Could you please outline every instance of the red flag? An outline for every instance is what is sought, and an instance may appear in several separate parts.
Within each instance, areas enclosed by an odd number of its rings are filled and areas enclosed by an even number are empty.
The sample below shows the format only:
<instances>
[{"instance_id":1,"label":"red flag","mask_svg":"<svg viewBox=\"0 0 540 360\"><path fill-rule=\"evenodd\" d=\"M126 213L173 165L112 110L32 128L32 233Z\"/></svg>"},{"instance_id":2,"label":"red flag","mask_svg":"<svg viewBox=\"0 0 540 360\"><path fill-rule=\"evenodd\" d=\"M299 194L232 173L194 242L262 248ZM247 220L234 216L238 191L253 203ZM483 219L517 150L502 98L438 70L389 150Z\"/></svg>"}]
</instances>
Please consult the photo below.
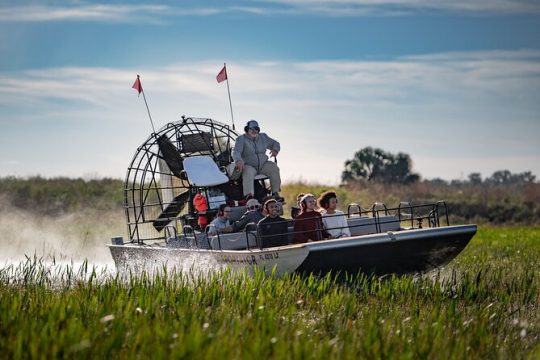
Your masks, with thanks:
<instances>
[{"instance_id":1,"label":"red flag","mask_svg":"<svg viewBox=\"0 0 540 360\"><path fill-rule=\"evenodd\" d=\"M220 71L216 77L217 82L220 83L228 79L227 76L226 67L224 64L224 66L221 71Z\"/></svg>"},{"instance_id":2,"label":"red flag","mask_svg":"<svg viewBox=\"0 0 540 360\"><path fill-rule=\"evenodd\" d=\"M137 75L137 78L132 87L133 89L137 90L139 95L143 90L140 80L139 75Z\"/></svg>"}]
</instances>

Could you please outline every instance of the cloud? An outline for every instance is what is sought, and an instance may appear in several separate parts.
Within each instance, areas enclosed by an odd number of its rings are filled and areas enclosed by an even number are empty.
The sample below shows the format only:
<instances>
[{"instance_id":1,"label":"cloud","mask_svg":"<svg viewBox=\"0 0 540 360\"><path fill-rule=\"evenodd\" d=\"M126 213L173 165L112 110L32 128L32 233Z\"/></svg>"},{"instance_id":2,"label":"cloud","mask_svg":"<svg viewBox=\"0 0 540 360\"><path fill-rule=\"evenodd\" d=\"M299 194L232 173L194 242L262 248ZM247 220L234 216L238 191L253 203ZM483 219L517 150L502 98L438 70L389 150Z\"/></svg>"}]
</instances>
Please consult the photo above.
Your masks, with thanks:
<instances>
[{"instance_id":1,"label":"cloud","mask_svg":"<svg viewBox=\"0 0 540 360\"><path fill-rule=\"evenodd\" d=\"M445 11L465 13L523 13L540 12L540 4L534 0L477 0L473 1L465 0L457 0L453 1L441 0L263 0L263 2L278 4L290 9L296 9L303 12L324 14L332 16L344 16L379 15L400 15L411 14L421 11Z\"/></svg>"},{"instance_id":2,"label":"cloud","mask_svg":"<svg viewBox=\"0 0 540 360\"><path fill-rule=\"evenodd\" d=\"M57 6L51 5L30 5L0 8L0 21L9 22L34 22L57 21L92 21L101 22L124 21L136 22L145 19L149 19L153 15L161 15L166 14L169 9L167 6L159 5L109 5L104 4L100 5Z\"/></svg>"},{"instance_id":3,"label":"cloud","mask_svg":"<svg viewBox=\"0 0 540 360\"><path fill-rule=\"evenodd\" d=\"M81 4L67 6L49 5L26 5L0 8L0 22L53 22L68 21L91 22L112 22L135 23L165 24L167 20L173 17L188 16L206 16L215 15L224 11L216 8L205 7L183 8L166 5L152 4L97 4L93 5Z\"/></svg>"},{"instance_id":4,"label":"cloud","mask_svg":"<svg viewBox=\"0 0 540 360\"><path fill-rule=\"evenodd\" d=\"M337 182L345 160L361 147L370 145L394 152L403 151L418 159L416 171L445 178L455 177L455 173L478 171L489 174L502 168L540 173L540 163L527 161L539 157L537 134L540 130L537 119L540 112L537 96L540 91L540 50L449 53L402 57L390 61L232 62L228 64L232 98L237 129L250 117L259 120L266 131L281 141L284 149L280 165L285 179L316 179L322 182ZM24 175L26 169L48 176L61 175L79 176L93 171L105 176L122 177L132 153L148 135L150 129L144 104L131 87L138 73L133 69L71 67L0 74L0 123L4 129L0 136L0 153L7 159L19 159L8 170ZM214 80L222 62L182 63L146 69L138 69L156 127L179 119L181 115L208 117L229 123L230 117L226 86ZM22 133L35 146L40 148L40 155L56 161L44 161L17 151L14 133ZM316 155L305 149L319 149L322 154ZM475 170L468 159L478 159ZM313 171L315 161L323 171ZM42 131L27 133L23 128ZM437 158L453 160L436 162ZM498 156L502 161L495 167ZM456 168L461 162L463 169Z\"/></svg>"},{"instance_id":5,"label":"cloud","mask_svg":"<svg viewBox=\"0 0 540 360\"><path fill-rule=\"evenodd\" d=\"M410 89L432 92L432 96L453 93L458 89L465 93L472 91L480 93L488 92L511 97L513 92L536 87L540 73L540 51L536 50L510 51L461 52L400 57L394 60L382 61L326 61L292 62L285 61L245 62L229 64L229 71L234 78L234 84L243 84L248 91L244 92L241 88L232 89L249 99L257 100L257 93L268 97L269 101L287 101L291 93L301 93L303 101L316 102L322 97L331 102L342 105L377 100L396 105L418 97L410 93ZM0 75L0 102L9 103L16 99L57 99L82 102L97 105L106 105L113 96L125 93L126 87L134 81L136 73L131 69L69 67L27 71L15 74L5 73ZM175 64L144 70L143 87L152 84L149 90L160 95L181 92L204 98L219 96L215 79L217 61Z\"/></svg>"},{"instance_id":6,"label":"cloud","mask_svg":"<svg viewBox=\"0 0 540 360\"><path fill-rule=\"evenodd\" d=\"M205 6L204 3L195 2L180 6L175 4L135 4L131 3L119 4L92 4L74 2L70 5L59 5L55 3L43 4L36 4L30 3L25 5L0 7L0 22L54 22L67 21L90 22L111 22L165 24L175 18L189 16L198 16L203 17L229 13L234 13L264 16L296 16L310 14L338 17L363 16L393 16L412 15L419 12L436 11L481 14L509 14L520 13L527 14L540 12L540 3L533 0L478 0L474 1L462 0L451 1L441 0L333 0L329 1L315 0L265 0L261 1L249 1L227 2L220 6Z\"/></svg>"}]
</instances>

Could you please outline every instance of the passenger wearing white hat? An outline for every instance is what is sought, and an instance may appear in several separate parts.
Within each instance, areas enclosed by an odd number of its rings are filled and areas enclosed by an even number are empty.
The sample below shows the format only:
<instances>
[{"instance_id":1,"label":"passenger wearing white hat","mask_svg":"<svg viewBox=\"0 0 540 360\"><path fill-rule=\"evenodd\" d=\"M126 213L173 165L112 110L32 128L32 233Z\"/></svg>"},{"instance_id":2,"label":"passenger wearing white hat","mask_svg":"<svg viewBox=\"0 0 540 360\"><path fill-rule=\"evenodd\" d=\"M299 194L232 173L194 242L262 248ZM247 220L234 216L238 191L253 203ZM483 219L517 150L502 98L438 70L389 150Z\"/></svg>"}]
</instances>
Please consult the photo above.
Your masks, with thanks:
<instances>
[{"instance_id":1,"label":"passenger wearing white hat","mask_svg":"<svg viewBox=\"0 0 540 360\"><path fill-rule=\"evenodd\" d=\"M246 204L247 210L242 216L242 217L233 224L233 231L236 232L243 230L247 224L251 223L258 224L258 222L264 218L262 211L261 206L258 200L254 199L249 199Z\"/></svg>"},{"instance_id":2,"label":"passenger wearing white hat","mask_svg":"<svg viewBox=\"0 0 540 360\"><path fill-rule=\"evenodd\" d=\"M254 179L257 174L262 174L268 176L270 180L272 194L278 199L281 185L280 171L276 163L269 160L266 151L270 150L271 156L275 158L280 150L280 146L279 142L271 138L266 133L260 133L260 128L258 122L254 120L249 120L244 128L245 133L241 135L237 138L232 152L232 156L238 171L242 172L243 182L243 193L246 197L254 195Z\"/></svg>"}]
</instances>

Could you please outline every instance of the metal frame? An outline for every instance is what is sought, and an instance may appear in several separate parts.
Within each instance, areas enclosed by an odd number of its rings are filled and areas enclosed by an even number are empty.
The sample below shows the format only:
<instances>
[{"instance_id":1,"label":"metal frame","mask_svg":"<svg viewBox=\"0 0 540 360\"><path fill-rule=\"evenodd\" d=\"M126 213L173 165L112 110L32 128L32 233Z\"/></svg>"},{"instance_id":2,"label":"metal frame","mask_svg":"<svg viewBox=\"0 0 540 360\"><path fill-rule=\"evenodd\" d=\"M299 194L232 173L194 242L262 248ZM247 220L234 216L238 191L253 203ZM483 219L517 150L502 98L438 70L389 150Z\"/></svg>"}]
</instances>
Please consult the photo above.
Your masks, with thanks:
<instances>
[{"instance_id":1,"label":"metal frame","mask_svg":"<svg viewBox=\"0 0 540 360\"><path fill-rule=\"evenodd\" d=\"M225 166L232 161L232 148L238 133L225 124L206 118L195 118L182 116L181 120L167 124L156 132L151 134L147 139L136 151L127 170L124 186L124 206L129 240L133 243L143 243L148 240L163 240L165 232L161 233L151 227L153 222L169 203L163 199L163 190L170 190L174 197L186 191L191 191L188 202L188 213L194 216L194 210L191 203L192 197L192 192L196 191L187 180L176 176L170 172L161 172L159 161L162 157L157 142L158 137L165 135L178 149L180 156L208 155L212 157L220 167ZM182 136L209 133L211 143L208 148L184 153L181 147ZM160 183L161 176L171 176L171 186L166 186ZM179 217L166 219L166 220L177 221Z\"/></svg>"}]
</instances>

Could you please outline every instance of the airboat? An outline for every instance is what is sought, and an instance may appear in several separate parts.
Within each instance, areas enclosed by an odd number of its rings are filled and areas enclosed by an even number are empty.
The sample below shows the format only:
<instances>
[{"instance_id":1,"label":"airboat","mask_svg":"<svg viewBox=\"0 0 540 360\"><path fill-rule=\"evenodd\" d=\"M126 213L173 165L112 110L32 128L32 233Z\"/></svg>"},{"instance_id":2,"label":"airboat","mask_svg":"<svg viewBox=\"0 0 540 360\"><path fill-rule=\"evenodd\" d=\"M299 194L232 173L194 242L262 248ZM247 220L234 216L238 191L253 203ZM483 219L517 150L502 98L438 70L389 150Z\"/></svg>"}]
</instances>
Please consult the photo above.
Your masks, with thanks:
<instances>
[{"instance_id":1,"label":"airboat","mask_svg":"<svg viewBox=\"0 0 540 360\"><path fill-rule=\"evenodd\" d=\"M199 228L198 220L201 215L210 219L216 215L218 207L225 203L231 206L231 221L238 219L247 210L241 201L243 197L241 180L226 171L232 162L232 149L239 134L228 125L209 119L182 116L181 120L169 123L150 135L137 150L127 170L124 186L124 204L128 238L114 236L109 247L118 271L123 272L144 267L162 267L184 269L200 266L215 267L227 267L234 271L253 271L257 268L268 273L273 272L279 274L296 272L306 274L344 273L393 274L424 273L447 264L463 250L477 231L476 225L450 225L447 205L444 201L428 204L415 204L404 201L392 209L378 202L366 209L356 203L349 204L345 213L351 236L298 244L289 243L278 247L265 247L256 224L249 224L242 232L211 235L207 230ZM255 196L260 199L270 194L268 179L257 175L255 182ZM209 206L204 212L197 211L192 201L199 194L204 196ZM288 220L288 240L294 237L292 220Z\"/></svg>"}]
</instances>

